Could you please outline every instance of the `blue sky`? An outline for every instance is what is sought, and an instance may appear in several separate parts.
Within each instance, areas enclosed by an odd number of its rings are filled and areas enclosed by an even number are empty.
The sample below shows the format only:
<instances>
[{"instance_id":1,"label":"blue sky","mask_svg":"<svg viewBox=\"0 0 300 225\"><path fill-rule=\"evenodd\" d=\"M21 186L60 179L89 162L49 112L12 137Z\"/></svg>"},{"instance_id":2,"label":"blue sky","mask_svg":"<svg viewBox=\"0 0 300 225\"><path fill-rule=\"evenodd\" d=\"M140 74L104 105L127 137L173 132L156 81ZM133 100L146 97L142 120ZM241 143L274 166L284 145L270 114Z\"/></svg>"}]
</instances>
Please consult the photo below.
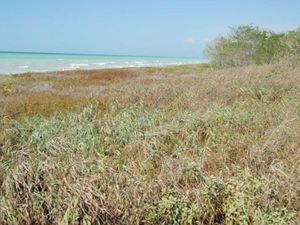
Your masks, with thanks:
<instances>
[{"instance_id":1,"label":"blue sky","mask_svg":"<svg viewBox=\"0 0 300 225\"><path fill-rule=\"evenodd\" d=\"M300 27L300 0L294 0L169 0L58 0L0 0L0 51L72 52L77 53L86 53L144 55L185 56L202 57L202 48L216 36L226 33L229 27L241 24L252 24L278 31L284 31Z\"/></svg>"}]
</instances>

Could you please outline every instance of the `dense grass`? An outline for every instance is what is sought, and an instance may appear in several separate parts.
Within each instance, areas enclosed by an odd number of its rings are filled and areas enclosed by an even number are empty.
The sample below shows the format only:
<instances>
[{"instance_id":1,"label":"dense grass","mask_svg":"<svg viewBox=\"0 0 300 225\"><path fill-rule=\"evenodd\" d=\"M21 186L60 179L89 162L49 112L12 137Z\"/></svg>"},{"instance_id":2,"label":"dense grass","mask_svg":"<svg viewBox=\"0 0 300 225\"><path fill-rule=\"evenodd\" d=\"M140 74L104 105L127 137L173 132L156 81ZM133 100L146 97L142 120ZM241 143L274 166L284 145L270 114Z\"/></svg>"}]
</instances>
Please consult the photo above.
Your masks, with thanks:
<instances>
[{"instance_id":1,"label":"dense grass","mask_svg":"<svg viewBox=\"0 0 300 225\"><path fill-rule=\"evenodd\" d=\"M283 65L253 66L220 70L215 70L206 65L202 66L134 69L44 74L29 74L12 77L0 78L3 88L0 100L3 106L1 110L0 129L0 224L295 224L299 223L300 161L299 149L300 145L300 68Z\"/></svg>"}]
</instances>

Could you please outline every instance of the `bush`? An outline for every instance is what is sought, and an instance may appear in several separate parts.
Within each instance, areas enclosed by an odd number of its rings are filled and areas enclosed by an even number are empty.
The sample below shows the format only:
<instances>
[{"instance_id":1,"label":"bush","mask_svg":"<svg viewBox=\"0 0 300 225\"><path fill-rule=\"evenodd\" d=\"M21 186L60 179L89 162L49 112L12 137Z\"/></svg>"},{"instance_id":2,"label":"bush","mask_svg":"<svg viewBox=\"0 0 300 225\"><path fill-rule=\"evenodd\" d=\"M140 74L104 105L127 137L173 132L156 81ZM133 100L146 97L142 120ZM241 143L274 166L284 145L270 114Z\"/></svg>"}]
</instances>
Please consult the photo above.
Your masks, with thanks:
<instances>
[{"instance_id":1,"label":"bush","mask_svg":"<svg viewBox=\"0 0 300 225\"><path fill-rule=\"evenodd\" d=\"M283 39L285 44L286 44L287 48L287 53L286 55L290 60L298 62L300 61L300 28L299 28L295 31L291 31L286 34Z\"/></svg>"},{"instance_id":2,"label":"bush","mask_svg":"<svg viewBox=\"0 0 300 225\"><path fill-rule=\"evenodd\" d=\"M240 26L232 28L229 35L217 38L214 42L206 47L205 52L214 66L219 67L244 66L254 64L258 65L267 63L267 64L279 61L283 59L292 59L298 62L300 54L300 30L295 31L291 31L287 33L277 33L250 25L246 26Z\"/></svg>"}]
</instances>

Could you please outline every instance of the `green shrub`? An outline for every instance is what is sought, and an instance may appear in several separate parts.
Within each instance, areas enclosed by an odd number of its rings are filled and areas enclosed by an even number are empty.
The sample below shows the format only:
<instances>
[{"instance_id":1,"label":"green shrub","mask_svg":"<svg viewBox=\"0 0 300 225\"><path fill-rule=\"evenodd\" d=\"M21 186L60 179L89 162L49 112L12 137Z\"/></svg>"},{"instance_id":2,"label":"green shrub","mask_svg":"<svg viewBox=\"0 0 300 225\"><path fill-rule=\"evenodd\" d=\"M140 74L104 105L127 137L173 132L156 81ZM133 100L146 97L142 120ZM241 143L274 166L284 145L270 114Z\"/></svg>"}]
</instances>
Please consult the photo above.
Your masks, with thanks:
<instances>
[{"instance_id":1,"label":"green shrub","mask_svg":"<svg viewBox=\"0 0 300 225\"><path fill-rule=\"evenodd\" d=\"M4 83L2 86L2 92L5 94L3 95L7 95L11 93L12 91L12 83Z\"/></svg>"},{"instance_id":2,"label":"green shrub","mask_svg":"<svg viewBox=\"0 0 300 225\"><path fill-rule=\"evenodd\" d=\"M300 53L300 31L291 31L287 33L277 33L250 25L246 26L238 26L231 29L229 35L217 38L212 44L207 46L205 50L206 55L208 56L214 66L219 67L244 66L254 64L259 64L257 65L279 61L285 58L293 58L294 61L299 61Z\"/></svg>"},{"instance_id":3,"label":"green shrub","mask_svg":"<svg viewBox=\"0 0 300 225\"><path fill-rule=\"evenodd\" d=\"M196 207L190 202L187 199L179 198L173 190L169 190L159 201L155 206L149 206L150 212L146 216L144 223L147 224L170 224L177 225L192 224L194 217L196 217Z\"/></svg>"}]
</instances>

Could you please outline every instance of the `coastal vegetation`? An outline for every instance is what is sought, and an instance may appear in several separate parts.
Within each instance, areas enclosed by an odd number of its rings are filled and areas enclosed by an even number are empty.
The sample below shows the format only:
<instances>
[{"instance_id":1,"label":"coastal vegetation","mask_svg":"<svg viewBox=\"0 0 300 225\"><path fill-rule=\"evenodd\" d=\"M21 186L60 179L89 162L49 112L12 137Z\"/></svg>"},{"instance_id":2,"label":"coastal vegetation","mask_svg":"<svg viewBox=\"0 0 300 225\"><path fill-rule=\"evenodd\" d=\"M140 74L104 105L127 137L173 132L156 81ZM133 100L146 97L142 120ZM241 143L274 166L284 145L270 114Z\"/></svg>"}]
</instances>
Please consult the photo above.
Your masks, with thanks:
<instances>
[{"instance_id":1,"label":"coastal vegetation","mask_svg":"<svg viewBox=\"0 0 300 225\"><path fill-rule=\"evenodd\" d=\"M212 63L217 67L223 67L242 66L255 64L259 65L279 62L283 60L287 60L291 63L299 62L300 58L300 28L296 30L283 33L278 33L250 25L245 26L239 26L232 28L228 35L219 37L212 42L205 50L206 54L210 58Z\"/></svg>"},{"instance_id":2,"label":"coastal vegetation","mask_svg":"<svg viewBox=\"0 0 300 225\"><path fill-rule=\"evenodd\" d=\"M218 39L210 48L211 64L177 66L158 68L140 68L39 73L31 73L0 77L0 224L171 224L300 224L300 153L300 67L297 63L299 30L282 35L270 33L249 26L234 29L234 37ZM259 39L266 34L269 50L259 44L244 44L244 32ZM233 38L241 40L237 46L229 41ZM286 45L295 46L286 52ZM281 52L284 58L279 60Z\"/></svg>"}]
</instances>

